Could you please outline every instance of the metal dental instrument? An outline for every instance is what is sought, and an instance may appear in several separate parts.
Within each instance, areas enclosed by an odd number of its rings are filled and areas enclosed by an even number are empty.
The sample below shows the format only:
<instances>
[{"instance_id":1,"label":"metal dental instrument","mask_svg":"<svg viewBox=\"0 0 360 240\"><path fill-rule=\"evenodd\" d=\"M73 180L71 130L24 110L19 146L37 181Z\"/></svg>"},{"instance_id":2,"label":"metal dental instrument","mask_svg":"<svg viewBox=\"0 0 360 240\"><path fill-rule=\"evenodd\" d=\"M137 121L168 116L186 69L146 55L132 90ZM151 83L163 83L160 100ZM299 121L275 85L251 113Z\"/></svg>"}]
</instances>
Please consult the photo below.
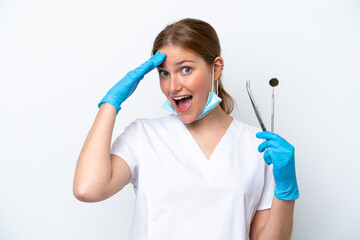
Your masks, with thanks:
<instances>
[{"instance_id":1,"label":"metal dental instrument","mask_svg":"<svg viewBox=\"0 0 360 240\"><path fill-rule=\"evenodd\" d=\"M246 83L246 86L248 94L252 104L254 110L257 118L263 131L267 131L265 126L260 115L260 112L256 104L251 92L250 86L250 82L249 79Z\"/></svg>"},{"instance_id":2,"label":"metal dental instrument","mask_svg":"<svg viewBox=\"0 0 360 240\"><path fill-rule=\"evenodd\" d=\"M272 100L271 117L271 132L274 132L274 108L275 100L274 93L274 89L279 83L279 82L277 78L273 78L271 79L270 79L269 83L272 88Z\"/></svg>"}]
</instances>

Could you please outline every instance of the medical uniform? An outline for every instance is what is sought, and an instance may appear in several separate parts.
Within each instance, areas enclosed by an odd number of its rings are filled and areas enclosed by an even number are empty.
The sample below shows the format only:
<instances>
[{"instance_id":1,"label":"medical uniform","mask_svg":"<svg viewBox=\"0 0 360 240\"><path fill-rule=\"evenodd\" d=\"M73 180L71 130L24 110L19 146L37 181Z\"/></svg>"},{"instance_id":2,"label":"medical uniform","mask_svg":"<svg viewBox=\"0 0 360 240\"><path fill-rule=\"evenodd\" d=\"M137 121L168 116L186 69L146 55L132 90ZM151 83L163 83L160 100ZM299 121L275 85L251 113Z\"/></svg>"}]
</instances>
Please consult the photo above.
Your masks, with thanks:
<instances>
[{"instance_id":1,"label":"medical uniform","mask_svg":"<svg viewBox=\"0 0 360 240\"><path fill-rule=\"evenodd\" d=\"M272 172L272 165L268 166L263 159L263 154L259 153L257 149L262 140L255 138L256 133L261 129L246 125L235 119L231 123L225 134L208 160L184 124L174 115L169 115L158 119L139 119L130 124L123 133L118 136L111 147L111 153L119 156L127 162L131 170L132 175L130 181L133 185L136 196L136 202L130 234L130 240L237 240L248 239L251 222L256 211L271 207L275 185Z\"/></svg>"}]
</instances>

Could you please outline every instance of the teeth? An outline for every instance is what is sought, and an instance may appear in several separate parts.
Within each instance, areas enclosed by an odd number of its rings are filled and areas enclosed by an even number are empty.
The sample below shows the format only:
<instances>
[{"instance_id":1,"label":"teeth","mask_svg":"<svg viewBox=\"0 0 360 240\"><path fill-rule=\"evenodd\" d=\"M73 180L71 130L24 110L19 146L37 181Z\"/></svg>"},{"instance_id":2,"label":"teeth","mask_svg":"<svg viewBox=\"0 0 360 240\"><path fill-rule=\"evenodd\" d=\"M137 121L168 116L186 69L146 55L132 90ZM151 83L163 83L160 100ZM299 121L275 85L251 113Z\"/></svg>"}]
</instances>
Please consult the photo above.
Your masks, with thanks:
<instances>
[{"instance_id":1,"label":"teeth","mask_svg":"<svg viewBox=\"0 0 360 240\"><path fill-rule=\"evenodd\" d=\"M181 100L181 99L189 97L190 96L182 96L184 97L172 98L175 100Z\"/></svg>"}]
</instances>

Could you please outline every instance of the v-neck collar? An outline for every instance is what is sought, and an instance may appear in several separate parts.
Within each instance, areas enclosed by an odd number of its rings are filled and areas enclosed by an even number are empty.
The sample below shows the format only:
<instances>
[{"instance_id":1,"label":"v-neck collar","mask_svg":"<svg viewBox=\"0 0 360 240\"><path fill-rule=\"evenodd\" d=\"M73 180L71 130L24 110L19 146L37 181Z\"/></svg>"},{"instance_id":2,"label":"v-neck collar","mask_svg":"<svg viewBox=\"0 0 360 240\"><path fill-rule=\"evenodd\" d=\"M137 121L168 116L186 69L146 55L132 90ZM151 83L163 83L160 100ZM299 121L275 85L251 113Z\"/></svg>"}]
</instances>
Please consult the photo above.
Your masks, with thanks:
<instances>
[{"instance_id":1,"label":"v-neck collar","mask_svg":"<svg viewBox=\"0 0 360 240\"><path fill-rule=\"evenodd\" d=\"M236 138L235 125L235 119L233 118L225 133L220 140L213 151L209 159L206 156L194 138L191 133L183 123L179 120L177 116L173 116L177 119L178 126L179 124L179 129L183 134L179 133L184 136L184 141L188 143L186 147L195 154L195 158L202 162L205 165L209 165L215 168L219 167L226 158L228 154L234 145L236 141L235 136Z\"/></svg>"}]
</instances>

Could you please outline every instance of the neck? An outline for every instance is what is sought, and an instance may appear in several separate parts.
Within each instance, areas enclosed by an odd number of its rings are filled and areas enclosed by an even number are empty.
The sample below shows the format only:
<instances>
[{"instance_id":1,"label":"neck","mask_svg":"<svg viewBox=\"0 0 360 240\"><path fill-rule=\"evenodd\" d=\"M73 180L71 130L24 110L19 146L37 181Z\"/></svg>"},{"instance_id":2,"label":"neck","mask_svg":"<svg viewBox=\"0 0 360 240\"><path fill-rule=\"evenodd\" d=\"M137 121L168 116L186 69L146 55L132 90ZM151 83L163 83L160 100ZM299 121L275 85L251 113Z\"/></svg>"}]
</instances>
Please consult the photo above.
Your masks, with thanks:
<instances>
[{"instance_id":1,"label":"neck","mask_svg":"<svg viewBox=\"0 0 360 240\"><path fill-rule=\"evenodd\" d=\"M220 106L221 105L217 105L212 111L202 118L191 123L185 125L189 130L199 132L215 130L217 130L220 128L227 128L230 124L233 118L222 110Z\"/></svg>"}]
</instances>

